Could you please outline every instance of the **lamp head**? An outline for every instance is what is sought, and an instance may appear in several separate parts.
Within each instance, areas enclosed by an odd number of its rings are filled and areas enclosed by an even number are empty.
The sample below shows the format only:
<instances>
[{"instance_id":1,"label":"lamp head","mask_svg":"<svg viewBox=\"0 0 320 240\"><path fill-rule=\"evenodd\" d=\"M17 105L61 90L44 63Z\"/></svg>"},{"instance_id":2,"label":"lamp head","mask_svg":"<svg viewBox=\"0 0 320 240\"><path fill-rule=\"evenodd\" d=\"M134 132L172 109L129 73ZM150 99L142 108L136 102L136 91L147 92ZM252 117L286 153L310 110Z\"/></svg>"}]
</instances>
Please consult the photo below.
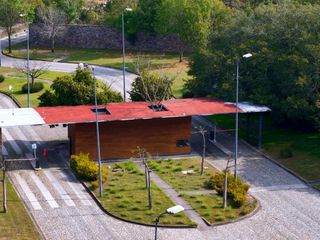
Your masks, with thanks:
<instances>
[{"instance_id":1,"label":"lamp head","mask_svg":"<svg viewBox=\"0 0 320 240\"><path fill-rule=\"evenodd\" d=\"M249 58L252 57L252 54L250 53L246 53L248 54L245 54L241 57L245 58Z\"/></svg>"},{"instance_id":2,"label":"lamp head","mask_svg":"<svg viewBox=\"0 0 320 240\"><path fill-rule=\"evenodd\" d=\"M165 211L169 214L174 214L178 213L185 210L184 209L181 205L177 205L175 206L174 206L170 208L169 208Z\"/></svg>"},{"instance_id":3,"label":"lamp head","mask_svg":"<svg viewBox=\"0 0 320 240\"><path fill-rule=\"evenodd\" d=\"M130 12L134 10L131 8L125 8L125 12L126 11Z\"/></svg>"}]
</instances>

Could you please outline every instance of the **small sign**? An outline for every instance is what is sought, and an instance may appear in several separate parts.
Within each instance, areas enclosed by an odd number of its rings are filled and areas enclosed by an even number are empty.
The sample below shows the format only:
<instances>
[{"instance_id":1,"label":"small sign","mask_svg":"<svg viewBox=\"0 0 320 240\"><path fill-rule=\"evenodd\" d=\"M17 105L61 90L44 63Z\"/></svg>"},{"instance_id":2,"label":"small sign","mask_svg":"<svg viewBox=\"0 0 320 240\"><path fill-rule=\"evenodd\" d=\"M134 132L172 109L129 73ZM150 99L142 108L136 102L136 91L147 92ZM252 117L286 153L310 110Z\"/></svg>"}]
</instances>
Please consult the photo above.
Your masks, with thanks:
<instances>
[{"instance_id":1,"label":"small sign","mask_svg":"<svg viewBox=\"0 0 320 240\"><path fill-rule=\"evenodd\" d=\"M9 91L12 91L13 88L12 85L9 85L8 89L9 87Z\"/></svg>"},{"instance_id":2,"label":"small sign","mask_svg":"<svg viewBox=\"0 0 320 240\"><path fill-rule=\"evenodd\" d=\"M32 144L32 148L33 150L37 149L37 144L33 143L35 144Z\"/></svg>"}]
</instances>

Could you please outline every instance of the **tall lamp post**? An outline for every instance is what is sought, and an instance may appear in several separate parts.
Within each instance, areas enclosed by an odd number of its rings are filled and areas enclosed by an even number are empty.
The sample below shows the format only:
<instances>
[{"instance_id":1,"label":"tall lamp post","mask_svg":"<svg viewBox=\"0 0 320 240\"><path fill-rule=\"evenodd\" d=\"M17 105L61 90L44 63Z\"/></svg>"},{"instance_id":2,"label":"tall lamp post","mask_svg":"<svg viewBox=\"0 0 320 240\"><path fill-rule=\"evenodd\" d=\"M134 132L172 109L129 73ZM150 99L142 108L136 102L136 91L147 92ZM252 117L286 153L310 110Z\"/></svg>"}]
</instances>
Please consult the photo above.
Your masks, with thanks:
<instances>
[{"instance_id":1,"label":"tall lamp post","mask_svg":"<svg viewBox=\"0 0 320 240\"><path fill-rule=\"evenodd\" d=\"M27 30L25 30L25 31L27 35L27 104L28 108L32 107L30 105L30 51L29 34L29 24L27 21ZM26 17L26 14L20 14L20 17Z\"/></svg>"},{"instance_id":2,"label":"tall lamp post","mask_svg":"<svg viewBox=\"0 0 320 240\"><path fill-rule=\"evenodd\" d=\"M235 131L235 153L234 159L235 161L234 174L235 180L237 177L237 169L238 151L238 134L239 116L238 110L239 98L239 70L240 60L237 60L236 65L236 112ZM242 58L247 58L245 59L252 57L252 55L251 53L247 53L242 56Z\"/></svg>"},{"instance_id":3,"label":"tall lamp post","mask_svg":"<svg viewBox=\"0 0 320 240\"><path fill-rule=\"evenodd\" d=\"M99 126L98 117L98 108L97 99L96 84L96 80L94 72L94 67L92 67L92 75L94 82L94 95L95 107L96 125L96 136L97 146L98 160L98 164L99 182L99 195L101 198L103 193L102 190L102 182L101 165L101 157L100 140Z\"/></svg>"},{"instance_id":4,"label":"tall lamp post","mask_svg":"<svg viewBox=\"0 0 320 240\"><path fill-rule=\"evenodd\" d=\"M174 206L170 208L169 208L164 212L159 215L156 219L155 226L155 238L153 239L157 240L157 230L158 224L160 220L160 218L164 216L166 214L176 214L182 211L184 211L184 209L181 205L178 205Z\"/></svg>"},{"instance_id":5,"label":"tall lamp post","mask_svg":"<svg viewBox=\"0 0 320 240\"><path fill-rule=\"evenodd\" d=\"M2 67L2 41L1 37L2 37L0 33L0 67Z\"/></svg>"},{"instance_id":6,"label":"tall lamp post","mask_svg":"<svg viewBox=\"0 0 320 240\"><path fill-rule=\"evenodd\" d=\"M122 12L122 42L123 58L123 94L124 102L126 102L126 88L125 71L125 31L124 24L125 26L124 21L124 13L126 12L130 12L133 10L130 8L125 8Z\"/></svg>"}]
</instances>

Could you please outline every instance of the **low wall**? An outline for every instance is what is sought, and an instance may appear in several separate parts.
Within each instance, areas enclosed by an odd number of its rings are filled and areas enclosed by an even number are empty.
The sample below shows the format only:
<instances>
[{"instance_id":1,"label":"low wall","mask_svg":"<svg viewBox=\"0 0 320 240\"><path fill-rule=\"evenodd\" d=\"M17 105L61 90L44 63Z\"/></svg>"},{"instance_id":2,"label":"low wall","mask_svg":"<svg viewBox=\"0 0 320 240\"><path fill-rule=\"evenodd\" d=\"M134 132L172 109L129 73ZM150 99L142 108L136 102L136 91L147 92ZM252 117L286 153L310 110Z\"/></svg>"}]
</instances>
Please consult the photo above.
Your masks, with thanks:
<instances>
[{"instance_id":1,"label":"low wall","mask_svg":"<svg viewBox=\"0 0 320 240\"><path fill-rule=\"evenodd\" d=\"M83 48L112 49L122 49L122 34L116 28L104 26L92 25L63 25L55 39L55 46L58 47ZM181 49L186 52L192 51L190 47L189 47L176 36L163 36L145 33L137 33L134 42L126 40L126 49L141 51L171 52L179 52ZM51 44L43 24L30 24L30 44L34 47L46 47L50 48Z\"/></svg>"}]
</instances>

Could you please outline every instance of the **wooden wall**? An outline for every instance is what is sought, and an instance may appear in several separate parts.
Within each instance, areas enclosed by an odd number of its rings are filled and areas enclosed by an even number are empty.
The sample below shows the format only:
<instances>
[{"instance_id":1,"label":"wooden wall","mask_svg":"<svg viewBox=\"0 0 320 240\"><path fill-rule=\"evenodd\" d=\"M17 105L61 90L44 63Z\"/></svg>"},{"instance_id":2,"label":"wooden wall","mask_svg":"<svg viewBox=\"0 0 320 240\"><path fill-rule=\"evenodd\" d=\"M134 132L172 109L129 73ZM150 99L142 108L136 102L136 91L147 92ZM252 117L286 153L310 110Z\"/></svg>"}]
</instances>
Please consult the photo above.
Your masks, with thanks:
<instances>
[{"instance_id":1,"label":"wooden wall","mask_svg":"<svg viewBox=\"0 0 320 240\"><path fill-rule=\"evenodd\" d=\"M191 146L177 147L176 144L176 140L191 140L191 117L181 117L179 118L174 118L152 119L144 120L118 121L99 123L100 132L101 154L102 159L111 159L128 158L136 156L137 146L144 148L148 152L155 156L158 155L166 155L187 154L191 152ZM69 136L70 140L71 154L78 154L81 152L90 154L90 158L97 159L96 132L95 123L84 123L82 124L75 124L69 125Z\"/></svg>"}]
</instances>

